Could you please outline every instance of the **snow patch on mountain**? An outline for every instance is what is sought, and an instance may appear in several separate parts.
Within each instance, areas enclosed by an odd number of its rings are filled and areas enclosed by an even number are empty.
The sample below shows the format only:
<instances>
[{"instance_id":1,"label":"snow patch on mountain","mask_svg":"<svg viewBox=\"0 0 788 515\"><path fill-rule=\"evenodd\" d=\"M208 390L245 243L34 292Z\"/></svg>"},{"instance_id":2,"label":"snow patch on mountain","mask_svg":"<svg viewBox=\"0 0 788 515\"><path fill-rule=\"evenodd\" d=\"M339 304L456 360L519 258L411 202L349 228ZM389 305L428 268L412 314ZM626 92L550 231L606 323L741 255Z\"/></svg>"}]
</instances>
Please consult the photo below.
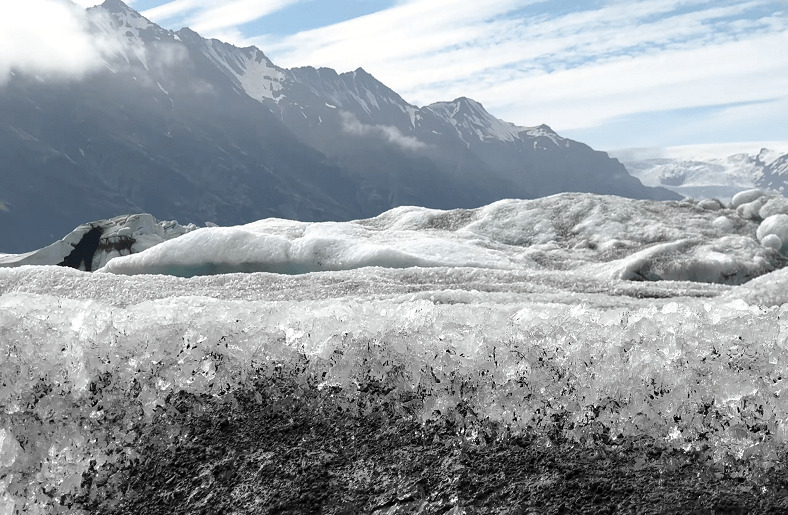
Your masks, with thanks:
<instances>
[{"instance_id":1,"label":"snow patch on mountain","mask_svg":"<svg viewBox=\"0 0 788 515\"><path fill-rule=\"evenodd\" d=\"M778 191L785 194L788 186L788 153L774 160L764 167L761 174L756 180L762 186Z\"/></svg>"},{"instance_id":2,"label":"snow patch on mountain","mask_svg":"<svg viewBox=\"0 0 788 515\"><path fill-rule=\"evenodd\" d=\"M100 34L103 40L113 42L109 46L114 50L109 54L122 57L128 65L135 59L141 63L145 69L149 70L148 58L144 39L141 34L148 32L155 33L152 39L161 39L162 35L171 35L172 33L151 22L133 10L121 3L113 2L106 2L101 6L88 9L89 16L94 33Z\"/></svg>"},{"instance_id":3,"label":"snow patch on mountain","mask_svg":"<svg viewBox=\"0 0 788 515\"><path fill-rule=\"evenodd\" d=\"M216 65L235 80L250 97L262 102L265 98L277 101L282 97L283 83L287 77L286 73L281 69L273 64L259 49L252 47L241 49L218 40L205 40L202 49L204 54Z\"/></svg>"},{"instance_id":4,"label":"snow patch on mountain","mask_svg":"<svg viewBox=\"0 0 788 515\"><path fill-rule=\"evenodd\" d=\"M334 69L324 68L302 67L288 70L288 76L290 80L304 87L333 106L351 111L360 116L363 114L374 120L380 112L387 106L396 106L413 120L417 108L408 104L396 93L375 79L362 69L339 74Z\"/></svg>"},{"instance_id":5,"label":"snow patch on mountain","mask_svg":"<svg viewBox=\"0 0 788 515\"><path fill-rule=\"evenodd\" d=\"M512 142L518 138L521 132L531 130L499 119L489 114L480 103L468 98L463 97L450 102L438 102L422 108L431 112L455 128L459 136L467 143L466 137L474 136L481 141L490 140L496 140Z\"/></svg>"}]
</instances>

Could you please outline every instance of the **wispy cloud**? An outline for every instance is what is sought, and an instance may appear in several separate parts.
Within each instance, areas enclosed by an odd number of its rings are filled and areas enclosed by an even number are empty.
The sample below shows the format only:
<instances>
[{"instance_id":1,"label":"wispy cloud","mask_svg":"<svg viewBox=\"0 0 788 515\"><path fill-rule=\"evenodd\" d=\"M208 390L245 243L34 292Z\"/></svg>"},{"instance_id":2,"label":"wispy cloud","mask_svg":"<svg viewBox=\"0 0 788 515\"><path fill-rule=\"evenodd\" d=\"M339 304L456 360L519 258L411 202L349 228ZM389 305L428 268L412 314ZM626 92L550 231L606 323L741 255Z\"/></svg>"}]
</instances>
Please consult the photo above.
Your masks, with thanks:
<instances>
[{"instance_id":1,"label":"wispy cloud","mask_svg":"<svg viewBox=\"0 0 788 515\"><path fill-rule=\"evenodd\" d=\"M414 137L404 135L396 127L384 125L373 125L363 124L354 116L350 113L346 112L342 112L343 129L344 131L357 136L370 136L396 145L407 150L417 150L425 148L427 145Z\"/></svg>"},{"instance_id":2,"label":"wispy cloud","mask_svg":"<svg viewBox=\"0 0 788 515\"><path fill-rule=\"evenodd\" d=\"M599 126L612 119L641 112L774 99L788 97L788 14L770 0L639 0L588 3L594 7L559 15L550 11L551 3L527 0L494 0L482 3L453 0L408 0L382 12L279 39L264 37L243 39L242 44L258 44L279 64L286 66L315 65L347 70L361 66L414 103L423 104L467 95L480 101L495 114L526 126L547 123L560 130Z\"/></svg>"},{"instance_id":3,"label":"wispy cloud","mask_svg":"<svg viewBox=\"0 0 788 515\"><path fill-rule=\"evenodd\" d=\"M462 0L395 0L392 7L342 22L286 36L268 36L254 32L258 20L301 2L330 0L172 0L142 13L151 20L171 28L189 26L207 37L215 37L240 46L257 45L281 66L328 66L344 72L361 66L418 106L465 95L480 101L495 115L525 126L545 123L562 132L609 128L639 114L733 104L743 105L710 111L691 125L700 130L734 124L732 120L750 111L779 132L775 137L788 139L788 126L776 123L769 109L782 107L788 100L788 8L774 0L595 0L574 3L556 0L488 0L479 3ZM691 139L689 126L675 130Z\"/></svg>"},{"instance_id":4,"label":"wispy cloud","mask_svg":"<svg viewBox=\"0 0 788 515\"><path fill-rule=\"evenodd\" d=\"M104 54L113 51L112 43L89 33L89 16L103 16L100 12L88 13L74 4L58 0L26 0L17 2L10 2L3 6L3 14L0 18L0 86L7 81L11 73L18 72L56 78L81 78L87 73L102 66Z\"/></svg>"},{"instance_id":5,"label":"wispy cloud","mask_svg":"<svg viewBox=\"0 0 788 515\"><path fill-rule=\"evenodd\" d=\"M176 19L181 20L184 25L189 27L205 36L212 37L229 34L234 35L240 34L236 27L259 19L303 0L173 0L160 6L146 10L142 14L153 21L162 23Z\"/></svg>"}]
</instances>

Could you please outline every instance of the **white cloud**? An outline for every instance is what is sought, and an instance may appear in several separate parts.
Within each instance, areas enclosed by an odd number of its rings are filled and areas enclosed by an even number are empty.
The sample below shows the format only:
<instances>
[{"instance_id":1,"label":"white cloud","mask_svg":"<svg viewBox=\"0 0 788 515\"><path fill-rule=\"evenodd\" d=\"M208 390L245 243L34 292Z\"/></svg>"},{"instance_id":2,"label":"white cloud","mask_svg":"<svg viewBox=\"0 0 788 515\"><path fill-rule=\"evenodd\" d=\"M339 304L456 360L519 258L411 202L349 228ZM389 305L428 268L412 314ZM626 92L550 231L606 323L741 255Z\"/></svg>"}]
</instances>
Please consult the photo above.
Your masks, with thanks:
<instances>
[{"instance_id":1,"label":"white cloud","mask_svg":"<svg viewBox=\"0 0 788 515\"><path fill-rule=\"evenodd\" d=\"M346 112L342 112L343 130L351 134L359 136L369 136L381 139L407 150L417 150L425 148L427 145L414 137L404 135L394 126L362 124L357 118L350 113Z\"/></svg>"},{"instance_id":2,"label":"white cloud","mask_svg":"<svg viewBox=\"0 0 788 515\"><path fill-rule=\"evenodd\" d=\"M523 6L539 3L543 0L488 0L482 3L453 0L410 0L395 7L333 25L297 34L278 41L268 38L248 40L262 43L264 49L278 56L284 66L322 65L345 69L354 69L350 62L355 53L355 61L370 67L393 60L397 62L410 62L438 52L442 53L457 47L487 45L491 37L495 38L496 29L507 22L486 23L491 19L505 14Z\"/></svg>"},{"instance_id":3,"label":"white cloud","mask_svg":"<svg viewBox=\"0 0 788 515\"><path fill-rule=\"evenodd\" d=\"M232 0L210 8L191 19L190 25L198 32L210 32L240 25L263 17L300 1L301 0Z\"/></svg>"},{"instance_id":4,"label":"white cloud","mask_svg":"<svg viewBox=\"0 0 788 515\"><path fill-rule=\"evenodd\" d=\"M639 0L610 2L602 6L561 15L551 14L549 4L528 0L494 0L482 3L457 0L406 0L392 8L352 20L282 38L252 38L237 42L259 46L282 66L327 66L343 71L361 66L412 102L420 105L466 95L480 101L495 115L526 126L547 123L558 131L599 126L620 117L645 112L767 100L784 96L788 81L788 13L779 11L771 0L733 0L724 5L710 0ZM528 6L540 8L541 14L528 14Z\"/></svg>"},{"instance_id":5,"label":"white cloud","mask_svg":"<svg viewBox=\"0 0 788 515\"><path fill-rule=\"evenodd\" d=\"M206 37L220 38L229 34L240 34L235 27L254 21L303 0L173 0L159 6L146 10L142 14L152 21L159 23L175 19Z\"/></svg>"},{"instance_id":6,"label":"white cloud","mask_svg":"<svg viewBox=\"0 0 788 515\"><path fill-rule=\"evenodd\" d=\"M175 28L185 24L207 37L214 37L242 46L256 44L281 66L328 66L344 72L361 66L410 101L420 105L467 95L483 103L494 115L522 125L548 124L559 131L587 131L641 113L758 102L757 106L732 107L698 119L680 130L691 140L715 123L735 131L732 119L752 113L749 125L777 124L769 107L781 106L788 90L788 12L772 0L606 0L576 5L574 11L559 13L550 0L488 0L480 3L463 0L398 0L393 7L344 22L284 37L248 36L248 23L304 0L172 0L142 13L152 21ZM72 13L62 18L65 2L53 0L14 1L13 14L0 20L0 78L13 68L78 76L101 62L102 47L84 40L84 20ZM16 23L23 13L30 23ZM93 0L79 0L80 5L94 4ZM58 31L65 35L45 39Z\"/></svg>"},{"instance_id":7,"label":"white cloud","mask_svg":"<svg viewBox=\"0 0 788 515\"><path fill-rule=\"evenodd\" d=\"M182 17L188 13L195 11L203 10L216 3L211 0L173 0L145 11L141 13L147 18L157 23L163 23L176 18Z\"/></svg>"},{"instance_id":8,"label":"white cloud","mask_svg":"<svg viewBox=\"0 0 788 515\"><path fill-rule=\"evenodd\" d=\"M12 72L35 74L43 77L66 78L79 78L102 65L102 54L108 50L106 41L91 36L88 32L88 16L85 11L73 4L59 0L26 0L9 3L3 6L3 15L0 19L0 85L5 83Z\"/></svg>"},{"instance_id":9,"label":"white cloud","mask_svg":"<svg viewBox=\"0 0 788 515\"><path fill-rule=\"evenodd\" d=\"M505 107L499 99L520 99L521 115L536 120L550 120L550 124L565 129L575 129L598 125L607 120L634 113L760 101L782 97L788 92L788 53L780 50L788 47L788 34L771 34L750 39L688 49L657 52L636 57L623 57L605 62L592 62L579 67L550 73L538 72L488 86L483 90L464 83L470 95L488 96L499 101L490 102L493 106L517 109L515 103Z\"/></svg>"}]
</instances>

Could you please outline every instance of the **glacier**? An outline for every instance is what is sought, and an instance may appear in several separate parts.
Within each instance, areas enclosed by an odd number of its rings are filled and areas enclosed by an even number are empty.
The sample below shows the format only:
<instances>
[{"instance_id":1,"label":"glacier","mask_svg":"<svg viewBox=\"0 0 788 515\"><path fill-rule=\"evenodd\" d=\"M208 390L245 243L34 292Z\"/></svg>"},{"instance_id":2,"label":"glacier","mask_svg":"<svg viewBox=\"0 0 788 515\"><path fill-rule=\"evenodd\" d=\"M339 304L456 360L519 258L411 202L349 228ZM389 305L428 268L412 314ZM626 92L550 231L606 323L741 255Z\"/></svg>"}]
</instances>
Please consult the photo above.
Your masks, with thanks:
<instances>
[{"instance_id":1,"label":"glacier","mask_svg":"<svg viewBox=\"0 0 788 515\"><path fill-rule=\"evenodd\" d=\"M404 206L364 221L312 224L270 218L244 226L195 228L130 255L112 257L96 274L69 267L30 265L0 267L0 513L51 513L82 492L84 475L137 458L142 437L164 423L169 443L191 439L188 428L168 423L173 397L182 394L228 399L254 384L285 376L303 388L329 391L342 398L348 413L364 413L358 397L372 390L401 407L401 415L426 424L442 419L454 419L467 439L483 423L513 434L538 434L546 444L559 436L586 446L604 438L648 437L664 448L696 453L727 466L772 467L788 439L788 274L781 252L757 242L758 221L744 218L730 205L707 210L692 202L649 202L586 194L567 194L531 201L503 201L475 210L438 211ZM677 275L675 280L642 280L661 273ZM148 219L151 232L161 226ZM729 224L714 224L722 216Z\"/></svg>"},{"instance_id":2,"label":"glacier","mask_svg":"<svg viewBox=\"0 0 788 515\"><path fill-rule=\"evenodd\" d=\"M744 209L756 203L766 203L767 195L757 189L741 193L736 204L708 206L694 201L676 202L645 201L571 192L535 200L503 200L478 209L445 211L409 206L396 208L368 220L310 223L271 218L236 227L183 228L166 242L162 237L143 252L120 256L104 256L97 261L106 264L98 271L122 274L162 274L186 277L237 272L268 272L292 274L379 266L391 268L420 267L473 267L498 269L566 271L612 279L643 280L674 280L738 284L785 266L785 255L774 250L774 237L762 244L761 240L771 234L784 238L788 222L785 214L773 215L764 220ZM0 264L13 262L13 258L0 258Z\"/></svg>"},{"instance_id":3,"label":"glacier","mask_svg":"<svg viewBox=\"0 0 788 515\"><path fill-rule=\"evenodd\" d=\"M655 149L635 149L609 152L611 156L619 159L631 174L641 180L645 186L663 186L677 193L698 198L718 198L727 201L743 189L758 187L783 193L788 143L772 141L752 144L714 145L701 145Z\"/></svg>"}]
</instances>

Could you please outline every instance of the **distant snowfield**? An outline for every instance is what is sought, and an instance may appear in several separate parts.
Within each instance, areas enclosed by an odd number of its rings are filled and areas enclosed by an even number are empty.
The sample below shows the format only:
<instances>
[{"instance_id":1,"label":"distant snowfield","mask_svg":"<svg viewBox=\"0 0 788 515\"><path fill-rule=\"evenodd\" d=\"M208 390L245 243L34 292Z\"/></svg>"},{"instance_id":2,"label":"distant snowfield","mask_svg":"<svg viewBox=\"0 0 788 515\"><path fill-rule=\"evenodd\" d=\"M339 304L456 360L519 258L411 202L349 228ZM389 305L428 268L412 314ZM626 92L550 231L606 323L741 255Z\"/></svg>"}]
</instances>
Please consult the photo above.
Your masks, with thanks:
<instances>
[{"instance_id":1,"label":"distant snowfield","mask_svg":"<svg viewBox=\"0 0 788 515\"><path fill-rule=\"evenodd\" d=\"M700 199L715 198L728 202L738 191L756 187L756 182L763 172L764 165L769 165L780 157L788 154L788 142L780 141L760 141L735 143L679 146L663 148L637 148L608 151L610 156L619 159L626 167L630 174L640 179L644 185L665 187L683 195Z\"/></svg>"},{"instance_id":2,"label":"distant snowfield","mask_svg":"<svg viewBox=\"0 0 788 515\"><path fill-rule=\"evenodd\" d=\"M607 151L610 156L620 159L633 160L654 159L658 158L692 160L697 159L723 159L730 156L743 153L756 155L764 148L769 149L783 155L788 153L788 141L760 141L756 142L742 142L715 144L702 144L667 147L636 148L611 150Z\"/></svg>"},{"instance_id":3,"label":"distant snowfield","mask_svg":"<svg viewBox=\"0 0 788 515\"><path fill-rule=\"evenodd\" d=\"M678 159L707 158L711 159L716 158L721 158L741 153L756 154L763 149L768 149L776 152L782 155L788 153L788 141L761 141L759 142L746 142L717 144L695 145L686 145L670 147L665 148L665 157Z\"/></svg>"},{"instance_id":4,"label":"distant snowfield","mask_svg":"<svg viewBox=\"0 0 788 515\"><path fill-rule=\"evenodd\" d=\"M461 424L469 431L477 419L499 424L515 433L560 434L588 445L602 433L611 437L646 436L662 447L696 452L734 468L738 462L767 467L788 441L788 277L784 256L767 239L754 207L767 205L764 198L751 191L736 198L737 208L689 202L650 202L584 194L566 194L530 201L503 201L475 210L438 211L404 206L371 219L342 223L304 223L273 219L233 228L211 227L187 232L135 254L109 259L100 274L53 266L0 267L0 471L4 476L0 507L32 510L64 495L80 493L83 472L134 454L140 432L150 431L168 409L168 399L180 392L225 396L292 363L299 384L335 389L350 397L373 381L394 402L407 395L419 421L474 414ZM134 219L135 227L160 227ZM59 495L38 496L42 489Z\"/></svg>"}]
</instances>

